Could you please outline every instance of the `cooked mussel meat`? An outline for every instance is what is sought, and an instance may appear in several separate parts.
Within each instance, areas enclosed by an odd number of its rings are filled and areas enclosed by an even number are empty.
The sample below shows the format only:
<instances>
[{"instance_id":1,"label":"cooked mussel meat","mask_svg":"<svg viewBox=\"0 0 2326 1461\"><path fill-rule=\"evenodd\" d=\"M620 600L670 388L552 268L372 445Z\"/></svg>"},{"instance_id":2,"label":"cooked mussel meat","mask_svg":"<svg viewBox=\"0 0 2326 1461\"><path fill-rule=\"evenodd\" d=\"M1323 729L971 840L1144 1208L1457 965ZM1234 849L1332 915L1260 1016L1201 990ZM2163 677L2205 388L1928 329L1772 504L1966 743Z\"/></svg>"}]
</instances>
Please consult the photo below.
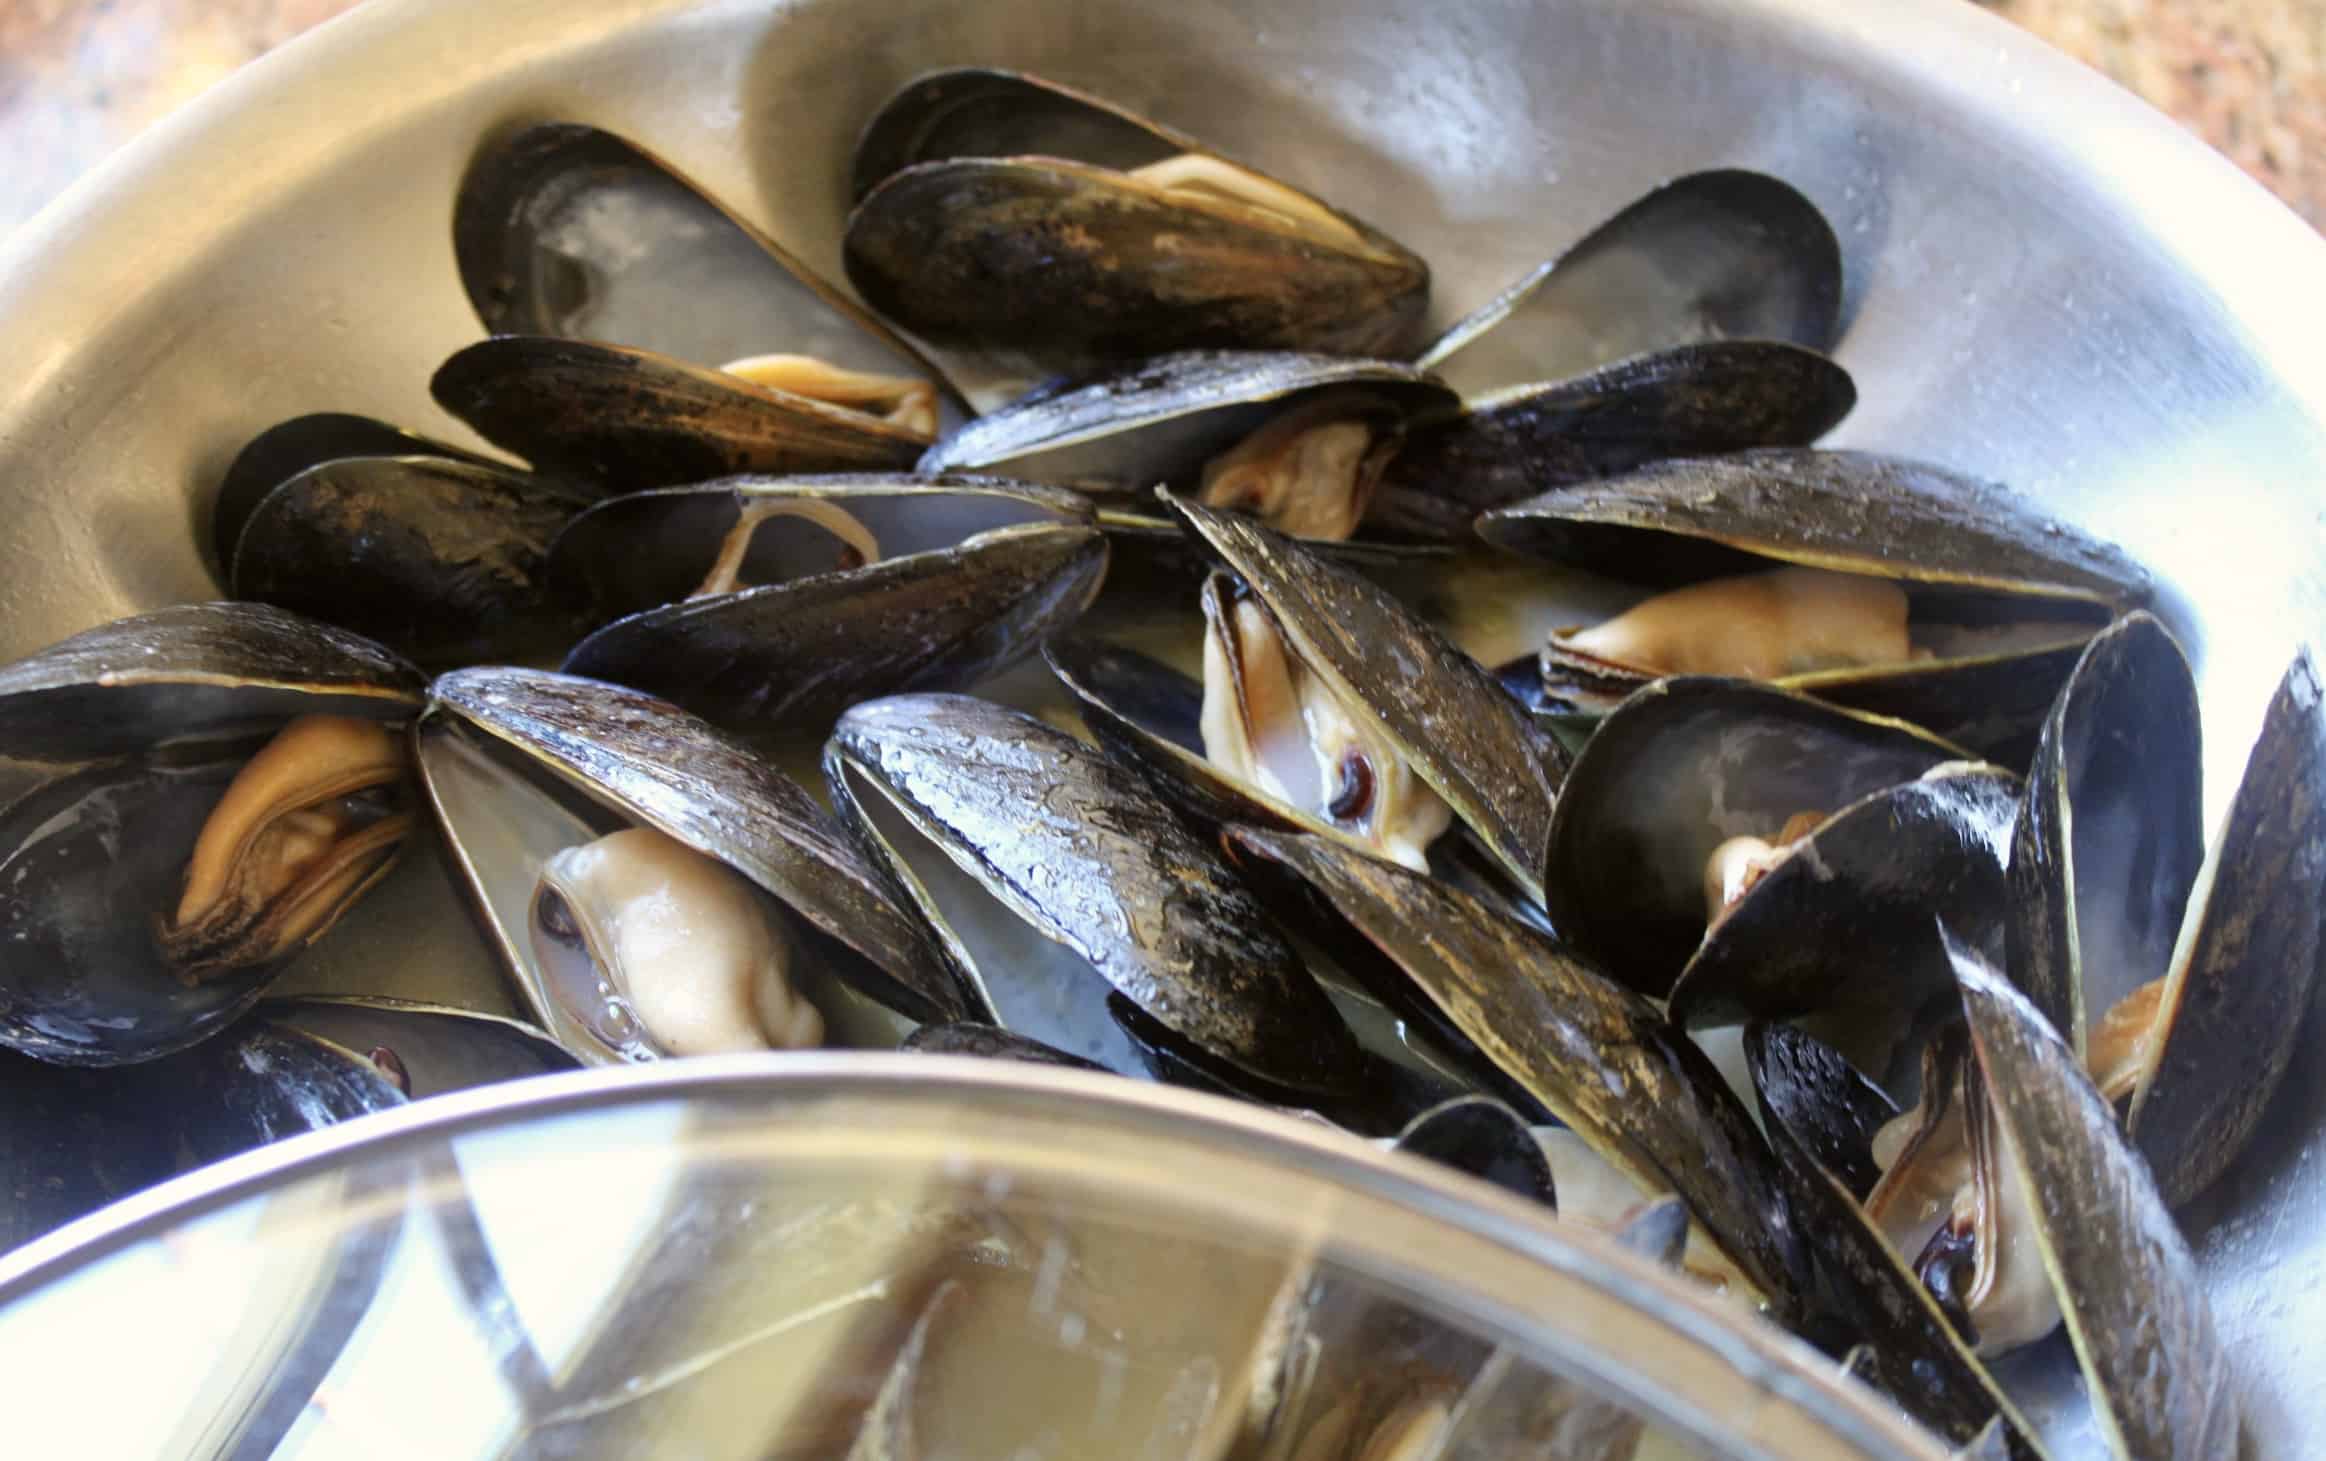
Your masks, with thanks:
<instances>
[{"instance_id":1,"label":"cooked mussel meat","mask_svg":"<svg viewBox=\"0 0 2326 1461\"><path fill-rule=\"evenodd\" d=\"M1317 200L1105 101L1029 75L973 68L934 73L907 86L867 124L855 161L856 204L843 239L848 277L872 307L930 342L982 352L1019 374L1048 375L1190 348L1263 348L1380 356L1398 355L1427 303L1428 267L1393 241Z\"/></svg>"},{"instance_id":2,"label":"cooked mussel meat","mask_svg":"<svg viewBox=\"0 0 2326 1461\"><path fill-rule=\"evenodd\" d=\"M189 605L88 630L0 671L0 753L25 763L14 801L0 815L0 857L10 894L0 904L7 953L0 960L0 1042L62 1064L111 1064L155 1057L193 1043L245 1010L292 957L325 935L347 909L386 875L409 831L406 755L399 727L419 706L419 674L370 642L263 605Z\"/></svg>"},{"instance_id":3,"label":"cooked mussel meat","mask_svg":"<svg viewBox=\"0 0 2326 1461\"><path fill-rule=\"evenodd\" d=\"M2112 615L2147 595L2147 575L2112 547L2034 514L1999 487L1922 463L1864 453L1773 448L1652 464L1623 476L1562 488L1482 517L1478 529L1497 545L1669 590L1603 626L1553 633L1542 654L1546 689L1580 710L1604 710L1645 680L1676 672L1762 676L1841 704L1913 721L1982 753L2020 761L2081 647Z\"/></svg>"},{"instance_id":4,"label":"cooked mussel meat","mask_svg":"<svg viewBox=\"0 0 2326 1461\"><path fill-rule=\"evenodd\" d=\"M557 1040L588 1064L730 1049L786 1048L829 1040L893 1044L899 1016L912 1021L974 1017L986 1012L884 871L867 862L805 792L734 742L674 707L633 691L543 671L484 669L452 672L436 681L417 737L423 783L486 933L530 1008Z\"/></svg>"}]
</instances>

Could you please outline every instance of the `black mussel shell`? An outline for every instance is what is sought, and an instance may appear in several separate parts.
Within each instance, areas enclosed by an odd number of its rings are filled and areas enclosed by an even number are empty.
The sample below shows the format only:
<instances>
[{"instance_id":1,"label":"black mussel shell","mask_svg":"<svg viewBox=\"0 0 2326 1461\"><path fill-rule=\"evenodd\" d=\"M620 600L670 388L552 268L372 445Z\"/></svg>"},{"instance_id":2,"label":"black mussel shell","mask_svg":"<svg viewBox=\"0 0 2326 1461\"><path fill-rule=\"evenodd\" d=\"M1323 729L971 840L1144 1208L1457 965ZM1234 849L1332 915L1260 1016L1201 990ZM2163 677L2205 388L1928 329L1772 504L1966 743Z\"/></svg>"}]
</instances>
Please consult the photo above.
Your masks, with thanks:
<instances>
[{"instance_id":1,"label":"black mussel shell","mask_svg":"<svg viewBox=\"0 0 2326 1461\"><path fill-rule=\"evenodd\" d=\"M309 615L365 635L424 665L449 666L485 660L522 660L556 652L571 642L580 628L579 615L553 593L547 570L548 547L566 521L597 498L512 469L433 456L372 456L333 460L287 479L251 510L229 562L229 585L236 596Z\"/></svg>"},{"instance_id":2,"label":"black mussel shell","mask_svg":"<svg viewBox=\"0 0 2326 1461\"><path fill-rule=\"evenodd\" d=\"M1843 278L1840 245L1823 213L1794 187L1765 174L1728 168L1683 176L1648 194L1452 328L1420 360L1424 368L1440 370L1468 396L1503 386L1571 377L1620 359L1707 340L1772 340L1830 353L1839 336Z\"/></svg>"},{"instance_id":3,"label":"black mussel shell","mask_svg":"<svg viewBox=\"0 0 2326 1461\"><path fill-rule=\"evenodd\" d=\"M879 694L968 688L1038 651L1045 639L1074 622L1095 598L1107 570L1107 539L1092 527L1035 524L997 530L962 545L759 588L686 600L619 619L584 638L565 659L564 671L657 694L735 734L758 740L815 740L848 705Z\"/></svg>"},{"instance_id":4,"label":"black mussel shell","mask_svg":"<svg viewBox=\"0 0 2326 1461\"><path fill-rule=\"evenodd\" d=\"M1797 1313L1809 1272L1766 1144L1710 1060L1643 998L1617 984L1539 931L1434 879L1321 838L1235 827L1227 834L1232 852L1269 884L1273 905L1401 1013L1439 1031L1497 1086L1512 1085L1572 1129L1627 1177L1650 1188L1675 1191L1753 1286L1779 1313Z\"/></svg>"},{"instance_id":5,"label":"black mussel shell","mask_svg":"<svg viewBox=\"0 0 2326 1461\"><path fill-rule=\"evenodd\" d=\"M1733 1024L1749 1018L1783 1018L1851 1008L1891 1014L1917 1008L1930 993L1946 988L1950 971L1933 957L1927 929L1939 915L1999 951L2005 917L2004 859L2021 789L2016 779L1997 767L1952 762L1842 808L1786 851L1711 927L1669 991L1670 1017L1688 1027Z\"/></svg>"},{"instance_id":6,"label":"black mussel shell","mask_svg":"<svg viewBox=\"0 0 2326 1461\"><path fill-rule=\"evenodd\" d=\"M1142 1037L1163 1040L1218 1081L1268 1100L1332 1111L1355 1103L1365 1056L1249 889L1133 771L1027 714L963 696L918 694L866 702L842 715L825 757L834 800L869 844L884 847L927 912L958 941L976 936L967 919L1017 921L1086 962L1104 981L1080 997L1060 988L1023 988L1032 968L965 953L1006 1025L1044 1039L1098 1015L1108 986L1146 1022ZM989 904L946 918L940 860L972 879ZM934 857L906 858L900 845L913 835L935 844ZM1054 1041L1070 1049L1085 1041L1076 1031Z\"/></svg>"},{"instance_id":7,"label":"black mussel shell","mask_svg":"<svg viewBox=\"0 0 2326 1461\"><path fill-rule=\"evenodd\" d=\"M251 513L281 484L324 463L355 457L431 457L485 467L501 465L486 458L367 416L333 412L307 414L278 424L253 437L236 456L222 480L212 506L211 549L223 570L230 570L236 545Z\"/></svg>"},{"instance_id":8,"label":"black mussel shell","mask_svg":"<svg viewBox=\"0 0 2326 1461\"><path fill-rule=\"evenodd\" d=\"M1396 1150L1425 1157L1487 1181L1510 1192L1556 1209L1556 1193L1551 1164L1523 1116L1506 1104L1489 1097L1472 1095L1455 1098L1417 1114L1394 1139Z\"/></svg>"},{"instance_id":9,"label":"black mussel shell","mask_svg":"<svg viewBox=\"0 0 2326 1461\"><path fill-rule=\"evenodd\" d=\"M1963 753L1906 725L1857 716L1773 687L1714 677L1657 681L1625 702L1586 744L1563 785L1551 830L1546 905L1560 933L1623 982L1654 996L1665 996L1702 941L1707 922L1703 878L1706 861L1720 843L1739 834L1772 838L1796 812L1832 812L1882 789L1908 782Z\"/></svg>"},{"instance_id":10,"label":"black mussel shell","mask_svg":"<svg viewBox=\"0 0 2326 1461\"><path fill-rule=\"evenodd\" d=\"M927 437L873 415L761 386L719 370L628 347L536 336L504 336L467 347L447 359L430 382L436 401L482 435L547 473L620 491L675 485L746 472L780 473L907 469L929 444Z\"/></svg>"},{"instance_id":11,"label":"black mussel shell","mask_svg":"<svg viewBox=\"0 0 2326 1461\"><path fill-rule=\"evenodd\" d=\"M958 1055L1023 1062L1105 1073L1107 1067L997 1026L973 1022L948 1022L921 1026L899 1044L898 1049L912 1053Z\"/></svg>"},{"instance_id":12,"label":"black mussel shell","mask_svg":"<svg viewBox=\"0 0 2326 1461\"><path fill-rule=\"evenodd\" d=\"M2118 1129L2114 1113L2086 1077L2076 1056L2030 1003L1978 954L1948 939L1947 949L1960 985L1974 1053L1999 1118L2008 1169L2027 1189L2040 1248L2104 1433L2120 1455L2190 1457L2235 1455L2240 1433L2236 1387L2192 1256L2147 1168Z\"/></svg>"}]
</instances>

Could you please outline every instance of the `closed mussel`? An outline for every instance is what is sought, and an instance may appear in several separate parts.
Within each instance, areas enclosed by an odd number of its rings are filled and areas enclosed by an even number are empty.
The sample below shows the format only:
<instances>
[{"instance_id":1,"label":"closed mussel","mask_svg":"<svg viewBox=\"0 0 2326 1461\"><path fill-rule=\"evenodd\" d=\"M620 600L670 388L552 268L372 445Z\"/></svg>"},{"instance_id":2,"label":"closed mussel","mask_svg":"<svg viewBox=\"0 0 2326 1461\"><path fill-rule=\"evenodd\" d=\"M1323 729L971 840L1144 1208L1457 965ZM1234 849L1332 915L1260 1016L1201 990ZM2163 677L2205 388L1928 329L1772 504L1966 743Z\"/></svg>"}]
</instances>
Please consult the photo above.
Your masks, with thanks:
<instances>
[{"instance_id":1,"label":"closed mussel","mask_svg":"<svg viewBox=\"0 0 2326 1461\"><path fill-rule=\"evenodd\" d=\"M934 446L920 463L927 471L995 471L1074 486L1094 495L1108 525L1120 533L1169 533L1147 492L1160 483L1209 507L1241 509L1292 536L1327 541L1347 540L1365 524L1376 487L1400 445L1406 421L1453 407L1455 397L1436 380L1400 363L1307 354L1210 350L1180 352L1144 361L1121 372L1031 393L963 427Z\"/></svg>"},{"instance_id":2,"label":"closed mussel","mask_svg":"<svg viewBox=\"0 0 2326 1461\"><path fill-rule=\"evenodd\" d=\"M553 592L546 568L549 545L566 521L600 496L361 417L333 414L295 418L252 439L228 471L213 515L225 580L235 597L284 608L353 630L429 667L551 654L568 645L580 628L578 615Z\"/></svg>"},{"instance_id":3,"label":"closed mussel","mask_svg":"<svg viewBox=\"0 0 2326 1461\"><path fill-rule=\"evenodd\" d=\"M697 718L636 691L541 671L474 668L439 677L418 731L418 760L428 796L485 933L533 1014L574 1056L590 1064L727 1050L895 1042L899 1023L980 1017L987 1013L882 869L870 864L806 792Z\"/></svg>"},{"instance_id":4,"label":"closed mussel","mask_svg":"<svg viewBox=\"0 0 2326 1461\"><path fill-rule=\"evenodd\" d=\"M2005 764L2023 764L2037 729L2083 645L2114 613L2147 595L2148 576L2114 548L2034 513L2001 487L1926 464L1867 453L1774 448L1652 464L1625 475L1558 489L1481 517L1478 530L1498 546L1666 590L1603 624L1553 633L1541 656L1546 691L1578 710L1604 710L1641 682L1667 673L1721 673L1771 680L1840 704L1912 721Z\"/></svg>"},{"instance_id":5,"label":"closed mussel","mask_svg":"<svg viewBox=\"0 0 2326 1461\"><path fill-rule=\"evenodd\" d=\"M1704 941L1711 914L1708 882L1725 883L1732 863L1741 884L1815 821L1872 795L1914 781L1962 752L1905 724L1852 714L1774 687L1736 680L1684 677L1651 684L1603 721L1567 775L1550 829L1546 906L1561 934L1621 981L1663 998Z\"/></svg>"},{"instance_id":6,"label":"closed mussel","mask_svg":"<svg viewBox=\"0 0 2326 1461\"><path fill-rule=\"evenodd\" d=\"M1009 1029L1126 1074L1178 1075L1143 1058L1137 1041L1163 1045L1212 1081L1263 1099L1336 1113L1360 1104L1367 1058L1247 887L1132 770L1029 715L970 697L920 693L867 702L843 714L826 752L826 774L836 804L868 846L880 849Z\"/></svg>"},{"instance_id":7,"label":"closed mussel","mask_svg":"<svg viewBox=\"0 0 2326 1461\"><path fill-rule=\"evenodd\" d=\"M967 688L1019 661L1077 618L1099 592L1110 554L1082 499L1052 487L965 477L845 476L735 479L618 498L579 518L560 539L553 557L558 574L613 618L570 650L565 670L658 694L734 733L762 741L819 742L840 709L869 696L906 690Z\"/></svg>"},{"instance_id":8,"label":"closed mussel","mask_svg":"<svg viewBox=\"0 0 2326 1461\"><path fill-rule=\"evenodd\" d=\"M872 307L932 343L982 351L1007 373L1040 377L1192 348L1311 350L1350 355L1396 356L1426 307L1429 271L1420 259L1370 227L1297 190L1108 102L1032 76L978 67L923 76L893 97L867 125L854 160L856 205L843 240L848 277Z\"/></svg>"},{"instance_id":9,"label":"closed mussel","mask_svg":"<svg viewBox=\"0 0 2326 1461\"><path fill-rule=\"evenodd\" d=\"M2319 960L2319 921L2302 910L2326 877L2326 713L2308 654L2297 655L2270 701L2246 770L2208 856L2201 824L2201 764L2195 682L2178 647L2154 618L2136 613L2092 641L2045 725L2014 834L2009 974L2061 1034L2110 1103L2123 1107L2132 1143L2146 1158L2168 1203L2179 1206L2211 1184L2243 1150L2293 1056Z\"/></svg>"},{"instance_id":10,"label":"closed mussel","mask_svg":"<svg viewBox=\"0 0 2326 1461\"><path fill-rule=\"evenodd\" d=\"M10 804L0 814L0 1043L51 1062L98 1065L148 1059L191 1045L249 1007L275 975L386 875L411 827L403 723L420 708L420 674L374 643L258 604L185 605L92 629L0 670L0 755L12 760Z\"/></svg>"}]
</instances>

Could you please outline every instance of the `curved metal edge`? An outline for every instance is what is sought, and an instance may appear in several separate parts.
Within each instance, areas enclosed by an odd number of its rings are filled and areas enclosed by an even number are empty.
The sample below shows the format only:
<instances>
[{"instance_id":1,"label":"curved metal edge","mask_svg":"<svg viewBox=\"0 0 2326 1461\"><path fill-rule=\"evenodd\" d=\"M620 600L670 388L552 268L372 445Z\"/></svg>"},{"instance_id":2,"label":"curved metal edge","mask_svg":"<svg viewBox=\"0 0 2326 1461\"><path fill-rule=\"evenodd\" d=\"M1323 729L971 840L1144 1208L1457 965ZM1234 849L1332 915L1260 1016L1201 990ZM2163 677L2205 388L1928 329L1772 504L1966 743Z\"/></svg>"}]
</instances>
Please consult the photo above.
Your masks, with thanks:
<instances>
[{"instance_id":1,"label":"curved metal edge","mask_svg":"<svg viewBox=\"0 0 2326 1461\"><path fill-rule=\"evenodd\" d=\"M1210 1095L1068 1070L948 1055L808 1055L711 1057L646 1068L576 1071L443 1096L295 1137L188 1174L83 1218L0 1258L0 1306L192 1219L341 1166L351 1159L405 1156L462 1135L542 1119L683 1099L821 1099L852 1096L908 1098L951 1109L982 1102L1042 1103L1090 1117L1171 1125L1181 1139L1278 1167L1388 1205L1410 1223L1448 1230L1482 1245L1474 1259L1510 1268L1492 1287L1501 1322L1524 1334L1533 1315L1554 1310L1528 1293L1524 1274L1549 1269L1569 1284L1579 1281L1725 1365L1757 1393L1797 1408L1816 1425L1872 1454L1938 1458L1944 1451L1870 1391L1834 1384L1831 1362L1799 1340L1734 1312L1611 1239L1560 1229L1542 1209L1476 1178L1291 1117ZM1557 1357L1636 1403L1653 1402L1708 1440L1754 1418L1710 1413L1678 1388L1642 1393L1621 1366L1593 1352L1587 1339ZM1418 1260L1411 1236L1343 1224L1333 1236L1380 1270L1421 1280L1446 1257L1441 1250Z\"/></svg>"}]
</instances>

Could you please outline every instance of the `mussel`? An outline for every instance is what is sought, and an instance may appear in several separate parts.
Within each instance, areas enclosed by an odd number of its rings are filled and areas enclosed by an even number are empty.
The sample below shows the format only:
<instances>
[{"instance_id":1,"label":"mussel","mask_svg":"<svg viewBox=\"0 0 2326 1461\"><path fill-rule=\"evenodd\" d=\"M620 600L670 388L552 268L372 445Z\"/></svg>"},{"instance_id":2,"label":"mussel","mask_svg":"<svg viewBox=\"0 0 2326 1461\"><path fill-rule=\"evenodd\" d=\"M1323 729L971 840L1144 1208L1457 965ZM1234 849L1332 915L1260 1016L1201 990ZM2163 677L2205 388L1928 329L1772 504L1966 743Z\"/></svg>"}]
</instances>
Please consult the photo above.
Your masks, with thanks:
<instances>
[{"instance_id":1,"label":"mussel","mask_svg":"<svg viewBox=\"0 0 2326 1461\"><path fill-rule=\"evenodd\" d=\"M1447 331L1417 362L1463 392L1463 409L1417 425L1383 482L1383 521L1403 531L1441 535L1461 530L1475 514L1561 486L1631 470L1650 461L1772 446L1806 446L1847 416L1857 394L1848 373L1828 358L1841 328L1842 260L1831 226L1813 203L1779 179L1739 169L1689 174L1660 187Z\"/></svg>"},{"instance_id":2,"label":"mussel","mask_svg":"<svg viewBox=\"0 0 2326 1461\"><path fill-rule=\"evenodd\" d=\"M933 343L977 350L1019 376L1094 368L1184 348L1288 349L1383 357L1398 355L1426 305L1429 271L1420 259L1367 225L1177 133L1089 95L1026 74L962 67L919 78L893 97L867 125L853 162L855 207L843 238L847 276L873 308Z\"/></svg>"},{"instance_id":3,"label":"mussel","mask_svg":"<svg viewBox=\"0 0 2326 1461\"><path fill-rule=\"evenodd\" d=\"M724 1050L895 1041L895 1021L956 1019L989 1014L882 870L866 861L807 793L698 719L641 693L567 676L516 669L471 669L438 678L416 736L423 784L485 933L542 1026L587 1064Z\"/></svg>"},{"instance_id":4,"label":"mussel","mask_svg":"<svg viewBox=\"0 0 2326 1461\"><path fill-rule=\"evenodd\" d=\"M2293 1056L2321 954L2319 921L2299 911L2326 879L2326 710L2307 650L2290 663L2267 707L2261 732L2211 850L2203 848L2195 683L2177 645L2155 619L2130 615L2092 642L2047 720L2017 822L2012 859L2011 976L2051 1020L2111 1103L2125 1107L2127 1129L2169 1204L2179 1207L2211 1185L2243 1150Z\"/></svg>"},{"instance_id":5,"label":"mussel","mask_svg":"<svg viewBox=\"0 0 2326 1461\"><path fill-rule=\"evenodd\" d=\"M1768 679L1847 706L1911 721L2005 764L2019 764L2082 646L2113 614L2147 596L2148 576L2113 547L2036 515L2000 487L1926 464L1865 453L1773 448L1652 464L1623 476L1557 489L1480 518L1479 531L1497 545L1669 590L1603 624L1552 634L1541 661L1546 690L1577 709L1603 711L1646 680L1669 674L1716 673Z\"/></svg>"},{"instance_id":6,"label":"mussel","mask_svg":"<svg viewBox=\"0 0 2326 1461\"><path fill-rule=\"evenodd\" d=\"M1602 722L1566 777L1550 828L1546 905L1559 932L1622 981L1655 997L1665 997L1703 945L1714 910L1733 901L1725 885L1708 898L1708 873L1731 871L1756 880L1776 860L1785 830L1916 780L1964 753L1910 726L1841 710L1774 687L1706 676L1659 680L1636 694ZM1808 957L1824 949L1802 940L1793 946ZM2000 806L2007 830L2012 800L2007 792ZM1837 901L1834 913L1845 918L1855 911ZM1911 892L1914 878L1907 872L1898 886ZM2001 858L1990 857L1998 886Z\"/></svg>"},{"instance_id":7,"label":"mussel","mask_svg":"<svg viewBox=\"0 0 2326 1461\"><path fill-rule=\"evenodd\" d=\"M1324 541L1347 540L1364 525L1378 484L1399 449L1407 421L1454 406L1453 394L1429 376L1394 362L1304 354L1214 350L1179 352L1143 361L1127 370L1028 394L961 428L933 446L920 461L923 471L998 470L1092 492L1106 524L1120 533L1169 533L1170 525L1142 494L1159 482L1210 507L1242 509L1291 536Z\"/></svg>"},{"instance_id":8,"label":"mussel","mask_svg":"<svg viewBox=\"0 0 2326 1461\"><path fill-rule=\"evenodd\" d=\"M964 696L919 693L866 702L843 714L826 753L826 777L836 804L868 848L878 849L1008 1028L1124 1073L1182 1074L1178 1063L1159 1068L1140 1054L1140 1043L1161 1047L1204 1078L1277 1103L1312 1106L1330 1116L1362 1105L1368 1060L1243 882L1129 769L1030 715Z\"/></svg>"},{"instance_id":9,"label":"mussel","mask_svg":"<svg viewBox=\"0 0 2326 1461\"><path fill-rule=\"evenodd\" d=\"M0 822L0 1044L60 1064L114 1064L166 1055L213 1033L258 999L268 982L387 874L411 827L402 725L420 706L421 676L376 644L293 615L254 604L207 604L170 609L92 629L0 670L0 754L25 763Z\"/></svg>"},{"instance_id":10,"label":"mussel","mask_svg":"<svg viewBox=\"0 0 2326 1461\"><path fill-rule=\"evenodd\" d=\"M1080 498L1053 488L976 477L845 476L733 479L615 499L576 520L560 538L554 560L612 619L570 649L564 670L658 694L732 732L760 740L820 741L838 711L867 696L907 690L966 688L1037 651L1049 636L1075 620L1099 592L1110 554Z\"/></svg>"},{"instance_id":11,"label":"mussel","mask_svg":"<svg viewBox=\"0 0 2326 1461\"><path fill-rule=\"evenodd\" d=\"M462 278L481 321L500 338L454 356L434 383L438 400L487 436L548 472L628 488L668 485L735 472L903 468L959 406L940 372L903 341L666 161L625 138L573 123L543 123L496 137L473 160L455 206L454 241Z\"/></svg>"}]
</instances>

